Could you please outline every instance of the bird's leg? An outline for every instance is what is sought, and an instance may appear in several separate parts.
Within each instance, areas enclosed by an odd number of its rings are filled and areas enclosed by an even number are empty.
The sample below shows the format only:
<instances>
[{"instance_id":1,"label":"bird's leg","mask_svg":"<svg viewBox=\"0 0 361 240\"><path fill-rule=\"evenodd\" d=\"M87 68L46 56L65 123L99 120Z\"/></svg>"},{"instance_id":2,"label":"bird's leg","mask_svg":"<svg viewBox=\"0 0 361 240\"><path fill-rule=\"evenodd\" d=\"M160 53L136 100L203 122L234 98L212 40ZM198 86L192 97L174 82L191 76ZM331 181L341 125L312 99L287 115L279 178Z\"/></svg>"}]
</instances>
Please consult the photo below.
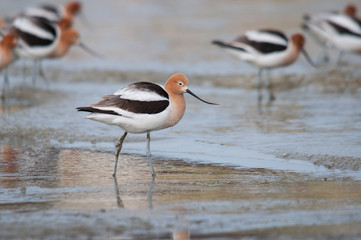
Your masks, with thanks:
<instances>
[{"instance_id":1,"label":"bird's leg","mask_svg":"<svg viewBox=\"0 0 361 240\"><path fill-rule=\"evenodd\" d=\"M148 191L148 195L147 197L148 201L148 205L149 209L152 209L153 208L152 203L152 196L154 185L155 175L154 177L153 175L152 180L150 184L150 187Z\"/></svg>"},{"instance_id":2,"label":"bird's leg","mask_svg":"<svg viewBox=\"0 0 361 240\"><path fill-rule=\"evenodd\" d=\"M258 98L258 103L260 104L262 100L262 95L261 88L262 78L261 80L262 74L263 69L261 67L258 72L257 82Z\"/></svg>"},{"instance_id":3,"label":"bird's leg","mask_svg":"<svg viewBox=\"0 0 361 240\"><path fill-rule=\"evenodd\" d=\"M340 51L339 56L338 56L336 64L338 65L342 62L341 61L344 51Z\"/></svg>"},{"instance_id":4,"label":"bird's leg","mask_svg":"<svg viewBox=\"0 0 361 240\"><path fill-rule=\"evenodd\" d=\"M269 69L267 69L266 72L266 86L268 90L269 94L269 102L271 102L275 100L275 97L273 91L272 84L270 80L269 73Z\"/></svg>"},{"instance_id":5,"label":"bird's leg","mask_svg":"<svg viewBox=\"0 0 361 240\"><path fill-rule=\"evenodd\" d=\"M126 131L120 139L119 142L116 146L117 150L116 149L115 160L115 165L113 175L114 178L116 175L117 165L120 152L122 148L122 145L124 140L127 135L127 133Z\"/></svg>"},{"instance_id":6,"label":"bird's leg","mask_svg":"<svg viewBox=\"0 0 361 240\"><path fill-rule=\"evenodd\" d=\"M117 178L114 177L113 180L114 178L114 183L116 196L117 204L118 208L124 208L124 204L121 198L120 197L120 193L118 185Z\"/></svg>"},{"instance_id":7,"label":"bird's leg","mask_svg":"<svg viewBox=\"0 0 361 240\"><path fill-rule=\"evenodd\" d=\"M26 83L26 69L27 71L26 66L26 62L27 61L23 60L23 70L22 68L23 80L22 78L24 84L25 81Z\"/></svg>"},{"instance_id":8,"label":"bird's leg","mask_svg":"<svg viewBox=\"0 0 361 240\"><path fill-rule=\"evenodd\" d=\"M8 73L7 68L4 68L3 72L4 76L4 82L1 95L1 99L4 100L5 100L6 96L5 96L7 89L8 91L10 87L9 87L10 85L9 84Z\"/></svg>"},{"instance_id":9,"label":"bird's leg","mask_svg":"<svg viewBox=\"0 0 361 240\"><path fill-rule=\"evenodd\" d=\"M146 152L148 160L151 170L152 176L155 177L156 175L154 171L151 157L150 146L150 131L147 131L147 150Z\"/></svg>"},{"instance_id":10,"label":"bird's leg","mask_svg":"<svg viewBox=\"0 0 361 240\"><path fill-rule=\"evenodd\" d=\"M36 85L37 76L38 68L38 60L33 60L33 63L32 76L33 87L37 86Z\"/></svg>"},{"instance_id":11,"label":"bird's leg","mask_svg":"<svg viewBox=\"0 0 361 240\"><path fill-rule=\"evenodd\" d=\"M10 88L10 84L8 74L8 69L7 67L3 69L4 75L4 88L5 86L7 90L8 89Z\"/></svg>"},{"instance_id":12,"label":"bird's leg","mask_svg":"<svg viewBox=\"0 0 361 240\"><path fill-rule=\"evenodd\" d=\"M317 60L318 63L328 63L329 61L329 57L328 53L329 47L328 48L327 44L323 47L322 51L319 56Z\"/></svg>"},{"instance_id":13,"label":"bird's leg","mask_svg":"<svg viewBox=\"0 0 361 240\"><path fill-rule=\"evenodd\" d=\"M46 86L49 86L49 82L45 75L42 65L42 61L39 60L38 64L39 76L43 79L46 84Z\"/></svg>"}]
</instances>

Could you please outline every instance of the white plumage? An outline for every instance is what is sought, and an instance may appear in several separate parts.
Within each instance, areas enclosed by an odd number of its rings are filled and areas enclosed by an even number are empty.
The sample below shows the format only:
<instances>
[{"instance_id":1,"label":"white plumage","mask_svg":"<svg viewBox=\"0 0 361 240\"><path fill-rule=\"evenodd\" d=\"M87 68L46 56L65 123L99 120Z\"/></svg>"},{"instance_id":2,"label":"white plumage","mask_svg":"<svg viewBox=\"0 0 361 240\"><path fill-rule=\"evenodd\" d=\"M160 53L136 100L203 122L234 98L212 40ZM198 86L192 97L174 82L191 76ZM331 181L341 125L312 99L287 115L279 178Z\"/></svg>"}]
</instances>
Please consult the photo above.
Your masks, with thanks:
<instances>
[{"instance_id":1,"label":"white plumage","mask_svg":"<svg viewBox=\"0 0 361 240\"><path fill-rule=\"evenodd\" d=\"M57 12L50 11L47 9L43 7L39 6L34 6L26 9L25 10L23 13L25 16L32 16L41 17L49 20L50 21L58 21L60 18L60 13L64 12L64 7L58 6L55 7L56 11Z\"/></svg>"},{"instance_id":2,"label":"white plumage","mask_svg":"<svg viewBox=\"0 0 361 240\"><path fill-rule=\"evenodd\" d=\"M285 39L280 37L280 36L267 32L254 30L250 30L245 32L245 35L249 40L259 42L267 42L271 44L283 45L286 46L288 45L288 41Z\"/></svg>"},{"instance_id":3,"label":"white plumage","mask_svg":"<svg viewBox=\"0 0 361 240\"><path fill-rule=\"evenodd\" d=\"M201 99L191 92L188 88L189 80L182 74L178 73L171 76L167 81L164 87L160 85L148 82L140 82L134 83L120 89L113 94L105 96L99 103L93 104L87 107L78 107L77 110L80 111L91 112L86 118L112 125L116 125L122 128L125 132L117 145L117 151L115 157L115 165L113 175L114 177L116 174L118 157L122 147L123 142L128 132L133 133L147 133L147 156L150 166L152 175L155 176L150 153L150 132L167 128L173 126L179 122L185 111L185 100L183 94L188 93L205 103L212 104Z\"/></svg>"},{"instance_id":4,"label":"white plumage","mask_svg":"<svg viewBox=\"0 0 361 240\"><path fill-rule=\"evenodd\" d=\"M321 13L314 15L310 16L306 16L304 25L306 29L310 32L313 37L320 42L328 47L332 47L342 51L361 53L361 26L355 18L343 14L327 13Z\"/></svg>"},{"instance_id":5,"label":"white plumage","mask_svg":"<svg viewBox=\"0 0 361 240\"><path fill-rule=\"evenodd\" d=\"M54 35L34 24L29 18L25 17L20 17L16 18L13 24L13 26L19 30L44 39L54 40L55 39Z\"/></svg>"},{"instance_id":6,"label":"white plumage","mask_svg":"<svg viewBox=\"0 0 361 240\"><path fill-rule=\"evenodd\" d=\"M303 35L299 33L295 34L288 38L281 32L277 30L265 30L253 30L247 31L232 41L228 41L214 40L212 43L225 49L233 55L242 60L252 64L259 68L259 73L257 79L259 92L261 88L261 76L263 69L267 70L274 68L290 65L297 60L299 53L303 53L312 66L312 62L303 48L304 47L305 39ZM271 84L267 73L267 87L270 91L270 100L274 99L273 93L271 90ZM261 94L259 94L259 100L261 100Z\"/></svg>"},{"instance_id":7,"label":"white plumage","mask_svg":"<svg viewBox=\"0 0 361 240\"><path fill-rule=\"evenodd\" d=\"M120 89L113 93L113 95L118 95L125 99L141 101L152 101L167 100L167 98L147 89L140 89L131 84L131 85L124 87L120 88ZM158 84L156 85L160 86L165 91L164 87Z\"/></svg>"},{"instance_id":8,"label":"white plumage","mask_svg":"<svg viewBox=\"0 0 361 240\"><path fill-rule=\"evenodd\" d=\"M35 24L32 20L34 18L24 17L19 17L15 19L13 26L14 25L18 33L22 32L25 34L19 34L20 38L19 39L19 45L16 49L16 52L19 56L30 59L42 59L46 57L52 53L55 49L58 44L59 40L60 40L58 36L60 31L58 26L54 23L55 24L47 23L55 30L55 34L50 32L46 29L45 29L40 26ZM48 40L46 44L37 44L30 42L34 39L40 39L44 40ZM33 36L33 39L31 39L27 39L27 36L23 36L26 34Z\"/></svg>"}]
</instances>

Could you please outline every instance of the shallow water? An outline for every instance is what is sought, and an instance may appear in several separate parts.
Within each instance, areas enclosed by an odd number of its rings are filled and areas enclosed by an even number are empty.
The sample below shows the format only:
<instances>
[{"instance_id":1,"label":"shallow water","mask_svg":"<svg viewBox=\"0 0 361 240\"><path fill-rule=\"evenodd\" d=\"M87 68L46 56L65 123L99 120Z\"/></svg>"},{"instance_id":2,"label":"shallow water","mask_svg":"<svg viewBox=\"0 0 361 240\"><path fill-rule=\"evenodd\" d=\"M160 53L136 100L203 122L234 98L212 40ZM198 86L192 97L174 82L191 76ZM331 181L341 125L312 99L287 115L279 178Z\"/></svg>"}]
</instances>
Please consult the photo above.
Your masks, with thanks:
<instances>
[{"instance_id":1,"label":"shallow water","mask_svg":"<svg viewBox=\"0 0 361 240\"><path fill-rule=\"evenodd\" d=\"M155 169L158 175L153 183L145 154L145 135L130 135L125 142L116 181L112 177L114 145L122 133L120 129L84 119L85 113L76 113L74 103L80 106L97 101L99 96L112 92L121 83L52 82L51 90L20 87L9 93L9 111L5 110L0 117L1 155L0 173L1 183L0 205L1 237L6 238L53 238L60 235L65 238L102 237L110 236L122 238L169 238L175 234L182 233L193 238L235 239L242 238L267 239L271 236L283 238L300 238L321 236L322 240L332 237L348 239L360 235L358 225L361 221L360 202L360 112L356 111L361 99L358 93L325 93L315 90L301 88L277 93L277 99L270 107L265 103L258 107L256 90L251 90L193 86L192 90L205 99L218 102L220 106L209 106L187 96L188 108L183 120L174 128L152 133L151 147ZM21 102L10 96L16 91L31 92L23 108L10 106L21 106Z\"/></svg>"},{"instance_id":2,"label":"shallow water","mask_svg":"<svg viewBox=\"0 0 361 240\"><path fill-rule=\"evenodd\" d=\"M257 27L280 26L288 33L298 31L299 20L304 13L343 8L343 3L326 1L311 2L265 1L250 2L246 1L182 1L178 3L159 1L102 1L86 1L85 15L91 23L77 22L85 43L105 55L105 59L92 58L74 47L67 57L61 60L44 62L45 72L50 81L48 86L39 78L36 87L31 86L30 68L25 80L22 76L22 63L18 62L10 69L11 83L5 99L1 101L0 118L0 239L67 239L71 238L118 239L185 239L306 239L356 239L361 237L361 193L360 189L361 169L361 87L360 56L348 55L338 67L332 62L317 69L311 68L302 58L291 67L272 71L271 75L277 99L269 105L267 92L263 91L263 101L258 103L255 77L256 69L236 60L209 44L213 38L231 39L244 30ZM145 135L129 135L124 144L116 180L112 178L114 145L122 134L122 129L85 119L86 113L76 112L75 108L97 102L100 98L133 81L146 80L164 84L169 75L178 71L185 73L190 79L190 89L202 98L221 105L215 106L206 105L187 95L187 110L182 120L172 128L152 133L151 149L157 177L153 182L145 155ZM16 12L31 1L5 2L0 14ZM308 40L307 47L314 57L318 55L317 45Z\"/></svg>"},{"instance_id":3,"label":"shallow water","mask_svg":"<svg viewBox=\"0 0 361 240\"><path fill-rule=\"evenodd\" d=\"M212 163L233 165L248 168L268 168L322 174L340 173L349 174L356 178L360 178L360 157L359 140L361 136L361 113L359 107L361 100L359 93L323 93L307 88L278 93L276 101L270 105L265 101L259 105L257 101L257 92L253 90L233 89L218 87L193 86L192 90L203 98L221 104L217 106L206 105L187 95L188 106L186 114L180 123L174 127L166 130L152 133L152 151L154 155ZM127 84L111 83L106 84L90 83L57 82L52 84L52 90L25 88L19 88L15 92L32 92L23 109L15 111L15 107L22 104L9 97L4 105L13 110L6 110L0 119L2 127L0 133L5 141L18 146L35 144L34 147L45 146L90 148L94 150L112 151L115 143L122 133L121 129L85 119L86 114L75 112L75 106L85 106L99 100L98 96L103 96L111 93L121 85ZM125 152L143 154L145 135L131 135L126 139Z\"/></svg>"}]
</instances>

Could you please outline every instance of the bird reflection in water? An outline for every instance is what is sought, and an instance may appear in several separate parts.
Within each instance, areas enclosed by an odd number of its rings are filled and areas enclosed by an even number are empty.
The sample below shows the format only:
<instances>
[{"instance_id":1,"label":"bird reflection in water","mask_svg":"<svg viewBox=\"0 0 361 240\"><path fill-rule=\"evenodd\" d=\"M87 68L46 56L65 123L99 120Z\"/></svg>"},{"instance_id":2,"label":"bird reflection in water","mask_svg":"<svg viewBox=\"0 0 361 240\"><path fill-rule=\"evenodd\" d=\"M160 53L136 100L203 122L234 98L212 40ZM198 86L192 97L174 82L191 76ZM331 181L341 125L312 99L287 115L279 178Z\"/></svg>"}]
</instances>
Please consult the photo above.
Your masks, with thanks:
<instances>
[{"instance_id":1,"label":"bird reflection in water","mask_svg":"<svg viewBox=\"0 0 361 240\"><path fill-rule=\"evenodd\" d=\"M172 239L175 240L188 240L192 239L190 237L190 231L187 229L183 229L185 230L178 230L173 232L172 235Z\"/></svg>"},{"instance_id":2,"label":"bird reflection in water","mask_svg":"<svg viewBox=\"0 0 361 240\"><path fill-rule=\"evenodd\" d=\"M176 240L190 240L190 233L189 229L184 228L186 229L181 228L183 229L178 229L171 232L171 239ZM116 177L113 177L114 183L115 193L117 205L118 208L125 208L124 203L121 198L120 195L119 187L118 182ZM154 186L155 177L152 177L152 180L150 181L147 196L148 203L148 207L149 209L153 209L152 199ZM181 225L183 224L176 224L176 226Z\"/></svg>"},{"instance_id":3,"label":"bird reflection in water","mask_svg":"<svg viewBox=\"0 0 361 240\"><path fill-rule=\"evenodd\" d=\"M116 196L117 207L120 208L124 208L124 204L120 197L120 193L118 185L117 178L115 177L113 177L114 181L115 192Z\"/></svg>"},{"instance_id":4,"label":"bird reflection in water","mask_svg":"<svg viewBox=\"0 0 361 240\"><path fill-rule=\"evenodd\" d=\"M114 183L115 192L117 205L118 208L125 208L124 203L121 199L120 194L118 182L116 177L113 177ZM150 183L147 195L148 204L148 208L151 209L153 208L152 201L152 196L153 192L154 184L155 177L152 177L152 179Z\"/></svg>"},{"instance_id":5,"label":"bird reflection in water","mask_svg":"<svg viewBox=\"0 0 361 240\"><path fill-rule=\"evenodd\" d=\"M4 174L9 176L17 174L19 171L18 167L19 155L19 151L15 150L12 146L8 145L3 145L2 144L1 149L0 174ZM17 186L18 180L14 179L13 180L9 179L8 179L1 181L1 186L8 188L13 188Z\"/></svg>"}]
</instances>

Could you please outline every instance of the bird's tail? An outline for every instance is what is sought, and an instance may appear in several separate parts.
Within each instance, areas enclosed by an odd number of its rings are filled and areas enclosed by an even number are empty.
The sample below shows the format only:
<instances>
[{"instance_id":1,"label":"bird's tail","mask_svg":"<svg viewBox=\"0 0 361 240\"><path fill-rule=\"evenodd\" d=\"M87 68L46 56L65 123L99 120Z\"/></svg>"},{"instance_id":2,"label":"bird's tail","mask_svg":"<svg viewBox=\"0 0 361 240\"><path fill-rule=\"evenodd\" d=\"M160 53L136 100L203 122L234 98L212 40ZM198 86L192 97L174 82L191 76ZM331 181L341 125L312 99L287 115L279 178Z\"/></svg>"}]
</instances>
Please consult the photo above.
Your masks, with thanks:
<instances>
[{"instance_id":1,"label":"bird's tail","mask_svg":"<svg viewBox=\"0 0 361 240\"><path fill-rule=\"evenodd\" d=\"M307 14L303 15L303 20L306 21L310 20L311 18L311 16Z\"/></svg>"},{"instance_id":2,"label":"bird's tail","mask_svg":"<svg viewBox=\"0 0 361 240\"><path fill-rule=\"evenodd\" d=\"M90 107L77 107L76 109L79 111L81 111L93 113L98 113L112 115L117 115L121 116L121 114L119 114L116 112L112 110L104 110L96 108Z\"/></svg>"},{"instance_id":3,"label":"bird's tail","mask_svg":"<svg viewBox=\"0 0 361 240\"><path fill-rule=\"evenodd\" d=\"M227 47L227 44L225 42L218 40L214 40L213 39L212 44L216 45L220 47Z\"/></svg>"},{"instance_id":4,"label":"bird's tail","mask_svg":"<svg viewBox=\"0 0 361 240\"><path fill-rule=\"evenodd\" d=\"M218 46L223 48L236 50L239 51L246 52L246 51L243 47L239 46L235 46L231 43L229 43L222 41L217 40L213 40L212 43L213 44L214 44Z\"/></svg>"},{"instance_id":5,"label":"bird's tail","mask_svg":"<svg viewBox=\"0 0 361 240\"><path fill-rule=\"evenodd\" d=\"M311 17L307 14L306 13L303 17L304 22L301 24L301 28L306 31L309 31L310 29L308 25L311 20Z\"/></svg>"},{"instance_id":6,"label":"bird's tail","mask_svg":"<svg viewBox=\"0 0 361 240\"><path fill-rule=\"evenodd\" d=\"M94 112L94 108L90 107L77 107L76 109L79 111L90 112Z\"/></svg>"}]
</instances>

